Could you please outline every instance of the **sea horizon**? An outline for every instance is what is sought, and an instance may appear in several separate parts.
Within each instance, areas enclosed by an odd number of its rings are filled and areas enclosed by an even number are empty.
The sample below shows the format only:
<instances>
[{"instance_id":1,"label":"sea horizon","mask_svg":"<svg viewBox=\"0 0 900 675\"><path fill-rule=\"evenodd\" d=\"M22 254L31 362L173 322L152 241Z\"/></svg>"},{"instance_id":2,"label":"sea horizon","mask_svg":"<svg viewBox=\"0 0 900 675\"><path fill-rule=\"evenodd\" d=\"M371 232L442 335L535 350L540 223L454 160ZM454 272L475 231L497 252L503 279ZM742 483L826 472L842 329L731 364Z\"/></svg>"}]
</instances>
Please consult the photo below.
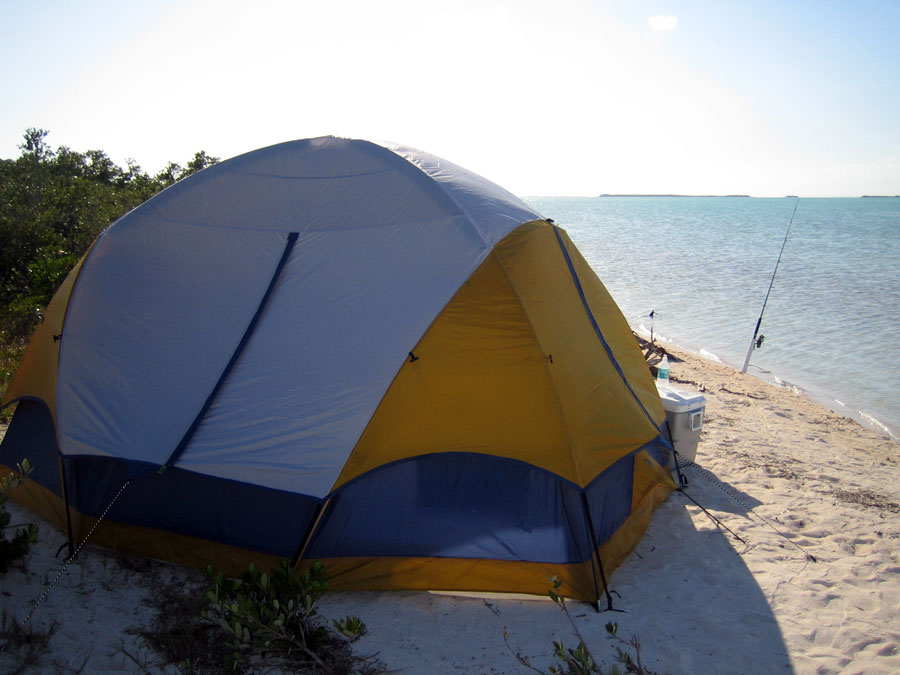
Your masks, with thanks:
<instances>
[{"instance_id":1,"label":"sea horizon","mask_svg":"<svg viewBox=\"0 0 900 675\"><path fill-rule=\"evenodd\" d=\"M732 198L767 199L900 199L900 194L892 195L873 195L863 194L859 195L805 196L792 194L768 196L736 193L732 194L711 194L665 193L601 193L593 195L529 195L521 198L525 200L556 199L554 198L566 199L627 198Z\"/></svg>"}]
</instances>

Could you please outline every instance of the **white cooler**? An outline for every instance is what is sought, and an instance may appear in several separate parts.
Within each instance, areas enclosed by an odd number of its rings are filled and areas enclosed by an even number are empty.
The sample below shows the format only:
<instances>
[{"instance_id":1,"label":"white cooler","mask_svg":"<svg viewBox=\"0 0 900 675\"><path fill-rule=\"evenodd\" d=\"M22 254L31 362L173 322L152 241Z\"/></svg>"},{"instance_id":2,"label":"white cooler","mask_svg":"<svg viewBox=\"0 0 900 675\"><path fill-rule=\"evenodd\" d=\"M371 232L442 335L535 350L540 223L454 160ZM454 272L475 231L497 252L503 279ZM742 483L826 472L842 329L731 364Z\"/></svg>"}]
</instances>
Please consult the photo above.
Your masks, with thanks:
<instances>
[{"instance_id":1,"label":"white cooler","mask_svg":"<svg viewBox=\"0 0 900 675\"><path fill-rule=\"evenodd\" d=\"M700 434L702 428L706 402L705 397L698 393L687 392L676 389L665 383L657 382L657 387L666 415L674 448L682 460L694 461Z\"/></svg>"}]
</instances>

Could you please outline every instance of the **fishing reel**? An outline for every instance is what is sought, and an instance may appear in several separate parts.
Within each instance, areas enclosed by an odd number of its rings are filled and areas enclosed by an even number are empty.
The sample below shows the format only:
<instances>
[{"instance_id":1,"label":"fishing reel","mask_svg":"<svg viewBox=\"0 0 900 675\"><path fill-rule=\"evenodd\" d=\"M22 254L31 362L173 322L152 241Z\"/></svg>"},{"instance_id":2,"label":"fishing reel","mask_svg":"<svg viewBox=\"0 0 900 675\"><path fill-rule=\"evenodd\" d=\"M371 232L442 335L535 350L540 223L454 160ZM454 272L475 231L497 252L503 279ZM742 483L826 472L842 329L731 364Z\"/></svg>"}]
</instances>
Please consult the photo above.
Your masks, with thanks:
<instances>
[{"instance_id":1,"label":"fishing reel","mask_svg":"<svg viewBox=\"0 0 900 675\"><path fill-rule=\"evenodd\" d=\"M759 335L755 343L757 349L761 347L765 339L765 335Z\"/></svg>"}]
</instances>

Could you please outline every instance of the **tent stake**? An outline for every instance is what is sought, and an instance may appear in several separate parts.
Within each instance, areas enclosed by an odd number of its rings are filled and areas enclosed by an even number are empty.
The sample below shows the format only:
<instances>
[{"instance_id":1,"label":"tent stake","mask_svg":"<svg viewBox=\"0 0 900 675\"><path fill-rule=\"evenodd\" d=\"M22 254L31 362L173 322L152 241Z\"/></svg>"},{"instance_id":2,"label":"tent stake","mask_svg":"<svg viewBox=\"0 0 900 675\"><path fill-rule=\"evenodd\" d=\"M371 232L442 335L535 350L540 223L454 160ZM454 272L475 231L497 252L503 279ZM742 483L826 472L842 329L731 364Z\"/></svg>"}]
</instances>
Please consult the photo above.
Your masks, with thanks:
<instances>
[{"instance_id":1,"label":"tent stake","mask_svg":"<svg viewBox=\"0 0 900 675\"><path fill-rule=\"evenodd\" d=\"M596 573L594 572L593 559L596 557L598 567L604 592L607 599L607 607L606 611L621 611L613 609L612 598L608 586L600 555L599 548L587 498L586 493L581 490L581 497L592 545L591 567L594 574L594 583L598 598L592 605L597 612L600 613L599 589L597 585Z\"/></svg>"}]
</instances>

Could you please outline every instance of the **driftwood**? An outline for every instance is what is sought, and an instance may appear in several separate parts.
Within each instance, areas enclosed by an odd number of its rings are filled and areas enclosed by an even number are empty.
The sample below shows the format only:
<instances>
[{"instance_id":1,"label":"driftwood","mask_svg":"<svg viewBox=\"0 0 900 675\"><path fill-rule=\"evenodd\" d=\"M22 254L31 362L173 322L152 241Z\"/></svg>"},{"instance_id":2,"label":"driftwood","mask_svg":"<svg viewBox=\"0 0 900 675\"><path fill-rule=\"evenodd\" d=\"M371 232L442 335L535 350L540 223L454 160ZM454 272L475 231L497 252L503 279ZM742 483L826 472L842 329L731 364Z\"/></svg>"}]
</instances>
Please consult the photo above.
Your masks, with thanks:
<instances>
[{"instance_id":1,"label":"driftwood","mask_svg":"<svg viewBox=\"0 0 900 675\"><path fill-rule=\"evenodd\" d=\"M680 362L684 360L670 353L663 347L654 341L650 341L634 333L633 333L652 373L656 376L656 367L665 355L669 362Z\"/></svg>"},{"instance_id":2,"label":"driftwood","mask_svg":"<svg viewBox=\"0 0 900 675\"><path fill-rule=\"evenodd\" d=\"M708 391L707 387L702 383L692 380L671 375L670 375L669 379L673 382L690 385L696 387L702 394Z\"/></svg>"},{"instance_id":3,"label":"driftwood","mask_svg":"<svg viewBox=\"0 0 900 675\"><path fill-rule=\"evenodd\" d=\"M724 387L720 387L718 391L740 396L744 396L755 399L760 400L764 400L768 398L768 397L764 395L760 395L752 394L748 392L743 392L733 391Z\"/></svg>"}]
</instances>

